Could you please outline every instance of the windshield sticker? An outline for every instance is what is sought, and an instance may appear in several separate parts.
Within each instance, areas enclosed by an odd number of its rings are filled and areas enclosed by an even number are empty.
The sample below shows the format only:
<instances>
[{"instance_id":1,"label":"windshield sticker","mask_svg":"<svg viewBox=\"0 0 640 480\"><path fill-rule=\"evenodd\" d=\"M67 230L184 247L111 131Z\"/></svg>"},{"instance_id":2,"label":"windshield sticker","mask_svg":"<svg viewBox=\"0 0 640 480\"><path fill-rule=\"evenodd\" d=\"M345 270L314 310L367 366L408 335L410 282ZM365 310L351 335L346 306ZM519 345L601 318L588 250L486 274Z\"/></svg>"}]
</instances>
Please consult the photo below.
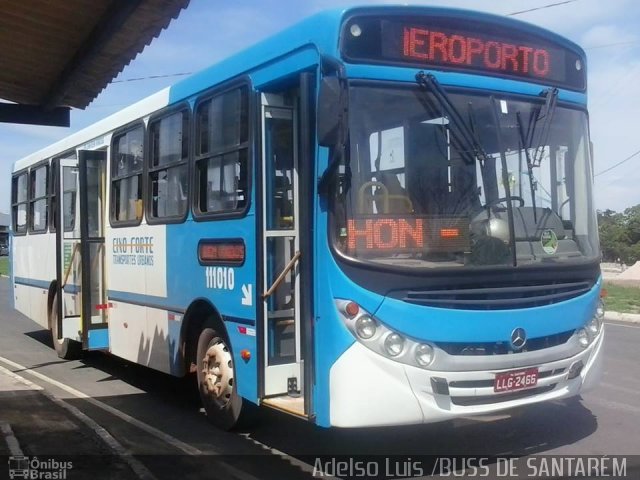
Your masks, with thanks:
<instances>
[{"instance_id":1,"label":"windshield sticker","mask_svg":"<svg viewBox=\"0 0 640 480\"><path fill-rule=\"evenodd\" d=\"M379 171L384 171L405 168L404 150L405 152L404 127L398 127L371 134L370 139L370 146L372 170Z\"/></svg>"},{"instance_id":2,"label":"windshield sticker","mask_svg":"<svg viewBox=\"0 0 640 480\"><path fill-rule=\"evenodd\" d=\"M500 100L500 102L501 112L504 114L508 114L508 109L507 102L504 100Z\"/></svg>"},{"instance_id":3,"label":"windshield sticker","mask_svg":"<svg viewBox=\"0 0 640 480\"><path fill-rule=\"evenodd\" d=\"M545 253L550 254L555 254L558 248L558 240L556 235L553 230L547 229L542 232L541 239L541 244L543 249Z\"/></svg>"}]
</instances>

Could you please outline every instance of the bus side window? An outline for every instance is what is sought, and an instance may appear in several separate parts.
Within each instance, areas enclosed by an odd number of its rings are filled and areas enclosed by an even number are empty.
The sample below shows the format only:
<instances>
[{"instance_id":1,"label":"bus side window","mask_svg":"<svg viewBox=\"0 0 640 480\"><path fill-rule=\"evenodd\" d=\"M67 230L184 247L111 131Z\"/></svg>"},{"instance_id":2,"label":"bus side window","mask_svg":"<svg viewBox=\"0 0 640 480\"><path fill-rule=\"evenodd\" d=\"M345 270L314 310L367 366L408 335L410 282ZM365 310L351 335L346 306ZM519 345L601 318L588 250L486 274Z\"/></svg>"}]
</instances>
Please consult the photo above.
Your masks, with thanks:
<instances>
[{"instance_id":1,"label":"bus side window","mask_svg":"<svg viewBox=\"0 0 640 480\"><path fill-rule=\"evenodd\" d=\"M196 216L237 211L243 210L248 202L248 90L245 85L202 102L196 107L196 143L197 147L195 165L196 174L194 212Z\"/></svg>"},{"instance_id":2,"label":"bus side window","mask_svg":"<svg viewBox=\"0 0 640 480\"><path fill-rule=\"evenodd\" d=\"M30 231L34 233L42 233L46 231L48 223L48 197L49 191L48 186L49 174L48 176L49 168L48 164L31 169L30 175L31 187L29 192L30 202L29 212L30 216Z\"/></svg>"},{"instance_id":3,"label":"bus side window","mask_svg":"<svg viewBox=\"0 0 640 480\"><path fill-rule=\"evenodd\" d=\"M28 184L27 173L25 172L16 176L15 175L12 181L12 216L13 230L15 234L20 235L26 234L27 230L28 193Z\"/></svg>"},{"instance_id":4,"label":"bus side window","mask_svg":"<svg viewBox=\"0 0 640 480\"><path fill-rule=\"evenodd\" d=\"M151 122L149 129L150 155L149 170L149 177L148 218L155 219L175 218L179 219L185 216L187 208L188 190L189 126L189 117L188 110L183 110Z\"/></svg>"},{"instance_id":5,"label":"bus side window","mask_svg":"<svg viewBox=\"0 0 640 480\"><path fill-rule=\"evenodd\" d=\"M49 230L52 234L56 231L57 217L57 199L56 190L58 182L58 163L59 159L53 159L51 163L49 182Z\"/></svg>"},{"instance_id":6,"label":"bus side window","mask_svg":"<svg viewBox=\"0 0 640 480\"><path fill-rule=\"evenodd\" d=\"M139 126L122 134L115 136L112 144L111 191L111 223L115 226L120 223L132 224L141 222L142 216L142 180L143 158L143 127Z\"/></svg>"},{"instance_id":7,"label":"bus side window","mask_svg":"<svg viewBox=\"0 0 640 480\"><path fill-rule=\"evenodd\" d=\"M72 232L75 230L76 218L76 195L78 183L78 168L65 166L61 168L63 184L62 186L63 204L62 218L63 222L63 232Z\"/></svg>"}]
</instances>

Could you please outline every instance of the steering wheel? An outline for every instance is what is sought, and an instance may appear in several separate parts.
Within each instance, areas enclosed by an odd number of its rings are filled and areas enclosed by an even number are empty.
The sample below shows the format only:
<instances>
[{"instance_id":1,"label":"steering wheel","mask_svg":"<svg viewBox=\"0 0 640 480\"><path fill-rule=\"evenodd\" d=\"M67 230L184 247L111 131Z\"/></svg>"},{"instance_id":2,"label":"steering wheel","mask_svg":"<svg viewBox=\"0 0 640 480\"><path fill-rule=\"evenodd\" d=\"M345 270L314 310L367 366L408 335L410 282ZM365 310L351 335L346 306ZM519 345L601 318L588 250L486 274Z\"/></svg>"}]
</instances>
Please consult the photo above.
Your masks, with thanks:
<instances>
[{"instance_id":1,"label":"steering wheel","mask_svg":"<svg viewBox=\"0 0 640 480\"><path fill-rule=\"evenodd\" d=\"M502 197L495 199L492 201L485 204L483 208L486 208L491 207L500 203L504 202L517 200L519 203L520 207L524 206L525 201L522 197L518 196L512 196L514 195L507 197Z\"/></svg>"}]
</instances>

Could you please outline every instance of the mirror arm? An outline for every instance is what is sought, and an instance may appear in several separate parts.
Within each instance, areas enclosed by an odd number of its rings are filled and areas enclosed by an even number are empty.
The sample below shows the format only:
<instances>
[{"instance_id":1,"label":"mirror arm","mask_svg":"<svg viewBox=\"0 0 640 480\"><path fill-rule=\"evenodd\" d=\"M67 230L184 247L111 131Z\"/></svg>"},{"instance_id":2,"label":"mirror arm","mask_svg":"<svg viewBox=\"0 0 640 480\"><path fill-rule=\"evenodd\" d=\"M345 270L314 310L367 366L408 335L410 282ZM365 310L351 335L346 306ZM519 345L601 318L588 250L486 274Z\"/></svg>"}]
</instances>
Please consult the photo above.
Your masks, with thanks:
<instances>
[{"instance_id":1,"label":"mirror arm","mask_svg":"<svg viewBox=\"0 0 640 480\"><path fill-rule=\"evenodd\" d=\"M341 160L344 156L344 152L345 148L344 144L340 144L333 149L329 164L318 181L318 193L322 196L327 196L329 193L329 186L332 179L336 173Z\"/></svg>"},{"instance_id":2,"label":"mirror arm","mask_svg":"<svg viewBox=\"0 0 640 480\"><path fill-rule=\"evenodd\" d=\"M345 68L343 63L334 57L326 54L322 54L320 59L321 75L325 76L331 73L335 73L338 78L342 81L344 81L346 77Z\"/></svg>"},{"instance_id":3,"label":"mirror arm","mask_svg":"<svg viewBox=\"0 0 640 480\"><path fill-rule=\"evenodd\" d=\"M329 164L323 173L318 183L318 190L319 194L324 196L328 195L330 182L336 173L340 163L345 157L348 123L348 99L346 73L344 64L334 57L327 55L322 55L320 65L322 76L327 76L332 73L335 73L340 85L339 105L340 109L339 128L338 139L335 146L331 150Z\"/></svg>"}]
</instances>

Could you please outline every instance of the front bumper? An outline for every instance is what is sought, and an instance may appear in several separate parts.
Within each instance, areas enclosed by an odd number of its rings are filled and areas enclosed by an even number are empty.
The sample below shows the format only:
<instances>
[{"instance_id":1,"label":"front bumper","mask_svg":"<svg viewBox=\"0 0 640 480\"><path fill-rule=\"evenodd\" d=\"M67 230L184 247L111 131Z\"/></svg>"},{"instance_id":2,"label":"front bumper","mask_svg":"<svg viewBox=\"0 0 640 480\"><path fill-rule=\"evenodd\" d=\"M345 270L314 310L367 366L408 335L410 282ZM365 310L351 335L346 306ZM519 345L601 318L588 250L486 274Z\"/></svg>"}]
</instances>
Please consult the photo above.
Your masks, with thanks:
<instances>
[{"instance_id":1,"label":"front bumper","mask_svg":"<svg viewBox=\"0 0 640 480\"><path fill-rule=\"evenodd\" d=\"M502 368L471 371L440 371L428 370L393 361L370 350L358 342L354 343L338 360L332 367L330 373L330 418L332 427L356 427L430 423L454 418L493 413L538 402L572 397L596 385L602 373L602 347L604 336L604 329L587 348L571 356L546 362L530 364L526 367L538 367L539 377L537 387L508 393L494 393L493 382L496 373L513 370L512 355L504 355L504 364ZM580 361L582 365L579 375L569 379L571 369L577 367Z\"/></svg>"}]
</instances>

